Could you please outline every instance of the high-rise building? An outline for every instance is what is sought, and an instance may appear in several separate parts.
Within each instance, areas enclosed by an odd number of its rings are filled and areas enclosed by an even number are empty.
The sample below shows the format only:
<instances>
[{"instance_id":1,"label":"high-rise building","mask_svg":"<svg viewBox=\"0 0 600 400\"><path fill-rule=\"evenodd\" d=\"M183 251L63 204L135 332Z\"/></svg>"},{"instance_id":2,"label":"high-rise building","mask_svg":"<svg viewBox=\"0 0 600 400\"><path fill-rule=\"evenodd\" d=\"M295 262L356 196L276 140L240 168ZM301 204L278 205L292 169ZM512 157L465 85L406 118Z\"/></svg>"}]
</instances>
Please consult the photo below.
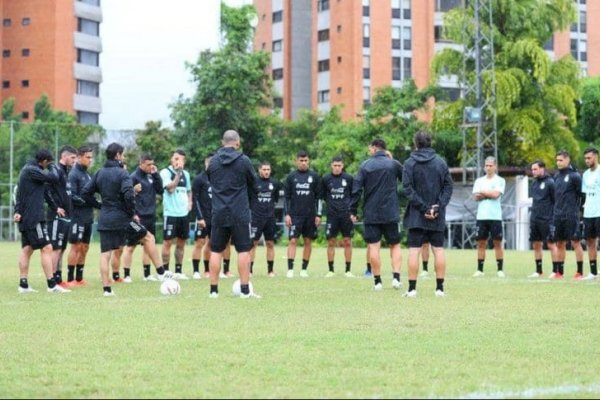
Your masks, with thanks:
<instances>
[{"instance_id":1,"label":"high-rise building","mask_svg":"<svg viewBox=\"0 0 600 400\"><path fill-rule=\"evenodd\" d=\"M20 112L25 122L33 120L33 109L35 101L44 93L48 95L54 108L75 114L79 122L87 124L97 124L101 110L100 87L102 76L99 61L102 45L100 34L100 26L102 19L100 0L0 0L0 15L3 23L0 29L0 46L2 53L0 60L0 74L2 85L0 92L0 103L13 96L16 100L16 111Z\"/></svg>"},{"instance_id":2,"label":"high-rise building","mask_svg":"<svg viewBox=\"0 0 600 400\"><path fill-rule=\"evenodd\" d=\"M335 105L343 105L342 114L345 119L355 118L361 115L364 104L370 101L376 89L387 84L399 88L406 79L412 78L421 89L430 81L430 63L436 52L446 47L460 48L455 44L444 40L442 36L443 15L447 10L463 5L461 0L254 0L259 22L256 31L254 46L256 50L264 50L271 53L271 71L276 92L280 95L275 100L276 105L282 109L284 118L293 120L301 109L328 110ZM558 58L570 53L580 62L583 75L600 75L600 27L586 22L600 16L600 0L572 0L577 3L578 19L569 32L557 33L545 47L553 58ZM451 98L458 98L460 91L456 77L449 77L440 82Z\"/></svg>"}]
</instances>

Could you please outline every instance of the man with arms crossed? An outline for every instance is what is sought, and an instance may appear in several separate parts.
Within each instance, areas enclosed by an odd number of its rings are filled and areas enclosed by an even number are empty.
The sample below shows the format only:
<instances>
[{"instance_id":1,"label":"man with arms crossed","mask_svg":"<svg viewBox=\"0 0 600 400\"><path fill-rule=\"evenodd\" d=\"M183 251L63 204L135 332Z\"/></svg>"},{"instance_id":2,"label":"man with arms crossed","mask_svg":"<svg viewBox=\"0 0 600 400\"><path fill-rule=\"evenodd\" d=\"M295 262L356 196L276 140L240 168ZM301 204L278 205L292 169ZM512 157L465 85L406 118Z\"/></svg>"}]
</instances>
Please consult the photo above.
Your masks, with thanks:
<instances>
[{"instance_id":1,"label":"man with arms crossed","mask_svg":"<svg viewBox=\"0 0 600 400\"><path fill-rule=\"evenodd\" d=\"M598 167L598 149L591 147L584 150L584 160L588 168L584 173L582 179L582 191L585 195L584 214L583 212L584 222L584 233L587 245L590 267L590 273L584 280L595 280L597 277L597 240L600 235L600 170Z\"/></svg>"}]
</instances>

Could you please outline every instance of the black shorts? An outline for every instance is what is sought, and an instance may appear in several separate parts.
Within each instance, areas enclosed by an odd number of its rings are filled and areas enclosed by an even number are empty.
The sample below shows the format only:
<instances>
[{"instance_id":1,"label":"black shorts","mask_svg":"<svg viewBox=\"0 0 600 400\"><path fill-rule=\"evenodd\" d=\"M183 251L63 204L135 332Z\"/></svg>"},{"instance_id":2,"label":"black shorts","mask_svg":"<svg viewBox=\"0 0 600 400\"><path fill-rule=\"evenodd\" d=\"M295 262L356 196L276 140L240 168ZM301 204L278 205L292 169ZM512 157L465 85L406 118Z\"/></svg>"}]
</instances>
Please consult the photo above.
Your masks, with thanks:
<instances>
[{"instance_id":1,"label":"black shorts","mask_svg":"<svg viewBox=\"0 0 600 400\"><path fill-rule=\"evenodd\" d=\"M240 223L233 226L225 227L220 227L214 223L212 226L211 235L210 237L211 251L218 253L220 253L224 251L230 239L235 248L238 253L250 251L252 249L253 245L250 222L247 223Z\"/></svg>"},{"instance_id":2,"label":"black shorts","mask_svg":"<svg viewBox=\"0 0 600 400\"><path fill-rule=\"evenodd\" d=\"M146 215L142 216L139 216L140 220L140 224L144 226L148 232L152 233L152 235L156 236L156 215Z\"/></svg>"},{"instance_id":3,"label":"black shorts","mask_svg":"<svg viewBox=\"0 0 600 400\"><path fill-rule=\"evenodd\" d=\"M164 217L163 232L163 240L171 240L177 238L186 240L189 236L189 226L188 217L187 216L183 217Z\"/></svg>"},{"instance_id":4,"label":"black shorts","mask_svg":"<svg viewBox=\"0 0 600 400\"><path fill-rule=\"evenodd\" d=\"M60 219L55 219L50 222L48 227L50 236L51 243L54 250L62 250L66 249L69 234L70 230L70 222Z\"/></svg>"},{"instance_id":5,"label":"black shorts","mask_svg":"<svg viewBox=\"0 0 600 400\"><path fill-rule=\"evenodd\" d=\"M109 251L118 249L122 247L126 244L127 238L127 234L128 230L99 230L100 238L100 242L101 254Z\"/></svg>"},{"instance_id":6,"label":"black shorts","mask_svg":"<svg viewBox=\"0 0 600 400\"><path fill-rule=\"evenodd\" d=\"M575 217L570 219L562 219L554 220L552 227L551 225L550 241L554 242L561 241L571 241L569 240L578 241L581 239L581 233L580 224L578 218Z\"/></svg>"},{"instance_id":7,"label":"black shorts","mask_svg":"<svg viewBox=\"0 0 600 400\"><path fill-rule=\"evenodd\" d=\"M551 225L551 221L539 221L532 220L530 223L530 231L529 240L532 242L541 242L546 241L550 239Z\"/></svg>"},{"instance_id":8,"label":"black shorts","mask_svg":"<svg viewBox=\"0 0 600 400\"><path fill-rule=\"evenodd\" d=\"M389 245L394 245L400 243L400 233L398 223L394 222L395 223L381 224L364 224L364 238L365 242L371 244L379 242L383 236L386 240Z\"/></svg>"},{"instance_id":9,"label":"black shorts","mask_svg":"<svg viewBox=\"0 0 600 400\"><path fill-rule=\"evenodd\" d=\"M301 236L305 238L311 239L315 239L317 236L317 227L315 224L315 216L291 216L292 224L289 230L289 239L298 238Z\"/></svg>"},{"instance_id":10,"label":"black shorts","mask_svg":"<svg viewBox=\"0 0 600 400\"><path fill-rule=\"evenodd\" d=\"M207 237L210 238L211 234L211 224L209 223L203 228L201 228L196 222L195 239L195 240L207 238ZM207 221L205 218L205 222Z\"/></svg>"},{"instance_id":11,"label":"black shorts","mask_svg":"<svg viewBox=\"0 0 600 400\"><path fill-rule=\"evenodd\" d=\"M408 229L408 238L407 243L409 248L421 248L424 243L429 243L432 247L439 248L443 247L445 237L443 231L435 231L418 228Z\"/></svg>"},{"instance_id":12,"label":"black shorts","mask_svg":"<svg viewBox=\"0 0 600 400\"><path fill-rule=\"evenodd\" d=\"M40 249L51 243L47 230L45 222L39 222L35 228L27 230L21 232L21 242L22 248L27 246L31 246L35 250Z\"/></svg>"},{"instance_id":13,"label":"black shorts","mask_svg":"<svg viewBox=\"0 0 600 400\"><path fill-rule=\"evenodd\" d=\"M349 238L353 237L354 233L354 225L349 215L345 217L337 216L333 215L331 216L327 215L326 233L326 237L328 240L336 237L340 232L344 238Z\"/></svg>"},{"instance_id":14,"label":"black shorts","mask_svg":"<svg viewBox=\"0 0 600 400\"><path fill-rule=\"evenodd\" d=\"M148 232L147 228L143 224L135 222L136 221L131 221L127 228L126 241L126 246L134 246L138 245L140 241L145 237Z\"/></svg>"},{"instance_id":15,"label":"black shorts","mask_svg":"<svg viewBox=\"0 0 600 400\"><path fill-rule=\"evenodd\" d=\"M84 223L72 222L71 224L69 236L69 243L73 244L82 243L89 244L91 239L92 233L92 223Z\"/></svg>"},{"instance_id":16,"label":"black shorts","mask_svg":"<svg viewBox=\"0 0 600 400\"><path fill-rule=\"evenodd\" d=\"M483 240L487 240L491 236L492 240L502 240L503 236L502 221L498 220L477 220L476 225L476 240L480 241Z\"/></svg>"},{"instance_id":17,"label":"black shorts","mask_svg":"<svg viewBox=\"0 0 600 400\"><path fill-rule=\"evenodd\" d=\"M253 218L251 225L252 236L254 241L258 241L263 234L265 241L275 241L276 225L276 220L274 216L269 218Z\"/></svg>"},{"instance_id":18,"label":"black shorts","mask_svg":"<svg viewBox=\"0 0 600 400\"><path fill-rule=\"evenodd\" d=\"M600 237L600 216L595 218L584 218L583 222L584 224L584 235L585 239L594 239Z\"/></svg>"}]
</instances>

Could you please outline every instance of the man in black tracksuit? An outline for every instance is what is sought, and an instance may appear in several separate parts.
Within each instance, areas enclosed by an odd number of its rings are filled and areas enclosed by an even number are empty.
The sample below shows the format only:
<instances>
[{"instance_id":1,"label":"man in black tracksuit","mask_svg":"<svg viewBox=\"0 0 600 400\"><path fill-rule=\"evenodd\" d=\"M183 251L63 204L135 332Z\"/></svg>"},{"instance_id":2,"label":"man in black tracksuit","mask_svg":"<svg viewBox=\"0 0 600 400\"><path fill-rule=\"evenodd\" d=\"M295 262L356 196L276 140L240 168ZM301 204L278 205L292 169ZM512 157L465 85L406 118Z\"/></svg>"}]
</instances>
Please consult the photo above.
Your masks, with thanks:
<instances>
[{"instance_id":1,"label":"man in black tracksuit","mask_svg":"<svg viewBox=\"0 0 600 400\"><path fill-rule=\"evenodd\" d=\"M317 236L317 229L321 222L320 197L321 183L320 176L309 168L310 159L308 153L304 151L298 151L296 159L297 170L289 174L286 179L284 185L285 200L284 205L285 223L289 230L289 242L287 251L288 261L288 268L287 277L292 278L298 238L302 236L304 240L303 258L302 269L300 273L300 277L308 277L307 270L312 250L312 242Z\"/></svg>"},{"instance_id":2,"label":"man in black tracksuit","mask_svg":"<svg viewBox=\"0 0 600 400\"><path fill-rule=\"evenodd\" d=\"M149 233L145 227L139 223L139 218L135 213L134 189L131 178L122 165L124 148L119 143L111 143L106 150L107 161L104 165L85 186L81 196L89 202L96 192L101 194L102 202L98 224L101 242L101 248L100 271L103 284L104 296L114 296L111 287L111 281L109 275L109 263L113 251L122 249L128 238L132 240L141 240L145 248L151 256L159 275L159 281L168 276L159 260L156 250L153 235Z\"/></svg>"},{"instance_id":3,"label":"man in black tracksuit","mask_svg":"<svg viewBox=\"0 0 600 400\"><path fill-rule=\"evenodd\" d=\"M209 277L210 240L211 223L212 213L212 189L206 171L214 154L210 153L204 160L205 170L195 177L192 183L192 194L193 208L196 214L196 219L195 242L192 256L193 272L192 279L200 279L199 265L202 254L204 257L204 273L205 277Z\"/></svg>"},{"instance_id":4,"label":"man in black tracksuit","mask_svg":"<svg viewBox=\"0 0 600 400\"><path fill-rule=\"evenodd\" d=\"M550 276L550 279L562 279L564 274L564 263L566 255L566 242L570 240L576 255L577 269L574 279L579 280L583 278L583 250L580 241L581 237L580 233L580 208L582 200L582 191L581 193L582 181L581 176L571 165L569 152L562 150L556 154L555 158L558 170L554 177L555 189L555 201L553 215L553 223L551 235L552 241L556 243L556 264L553 268L553 272Z\"/></svg>"},{"instance_id":5,"label":"man in black tracksuit","mask_svg":"<svg viewBox=\"0 0 600 400\"><path fill-rule=\"evenodd\" d=\"M254 170L248 157L238 151L240 144L240 136L235 130L227 130L223 136L223 146L211 160L207 172L212 189L212 217L210 269L210 298L218 298L218 282L222 255L230 238L238 253L238 269L240 278L241 298L259 297L250 291L249 278L250 251L253 247L250 229L251 218L250 201L255 180Z\"/></svg>"},{"instance_id":6,"label":"man in black tracksuit","mask_svg":"<svg viewBox=\"0 0 600 400\"><path fill-rule=\"evenodd\" d=\"M28 285L28 276L30 260L33 251L40 249L42 267L47 278L48 292L55 293L70 292L57 285L53 275L52 258L52 246L48 236L44 214L45 184L56 184L59 179L57 171L51 164L53 158L50 152L44 149L37 152L34 160L27 161L20 174L16 198L14 221L18 223L18 228L21 233L21 239L22 249L19 261L20 279L18 293L30 293L36 291Z\"/></svg>"},{"instance_id":7,"label":"man in black tracksuit","mask_svg":"<svg viewBox=\"0 0 600 400\"><path fill-rule=\"evenodd\" d=\"M156 234L156 196L162 194L164 190L161 178L153 158L150 154L143 154L140 158L138 168L130 175L134 189L135 195L135 211L140 220L140 224L143 225L154 237ZM130 274L133 254L135 248L140 242L134 238L127 238L127 245L123 253L124 271L124 282L131 283L132 281ZM144 248L142 259L144 279L146 281L155 281L158 279L151 274L151 257Z\"/></svg>"},{"instance_id":8,"label":"man in black tracksuit","mask_svg":"<svg viewBox=\"0 0 600 400\"><path fill-rule=\"evenodd\" d=\"M553 212L555 200L555 187L553 178L546 174L545 167L545 162L538 160L531 163L531 169L534 180L531 185L530 192L533 202L532 202L530 218L530 235L529 239L533 245L536 268L536 272L530 275L529 278L538 278L542 276L543 272L542 264L543 242L547 241L548 247L551 251L553 265L555 265L555 252L556 248L554 244L550 239L550 228L552 224Z\"/></svg>"},{"instance_id":9,"label":"man in black tracksuit","mask_svg":"<svg viewBox=\"0 0 600 400\"><path fill-rule=\"evenodd\" d=\"M71 196L71 187L68 177L69 172L76 160L77 152L72 146L64 146L60 149L59 156L59 163L53 166L59 177L59 181L55 184L46 184L46 190L45 194L50 205L47 212L47 220L49 227L51 241L53 249L53 269L56 282L62 286L68 286L62 279L62 257L67 244L69 234L73 208Z\"/></svg>"},{"instance_id":10,"label":"man in black tracksuit","mask_svg":"<svg viewBox=\"0 0 600 400\"><path fill-rule=\"evenodd\" d=\"M369 146L371 158L363 162L353 182L351 213L353 222L357 221L358 204L364 192L363 218L364 224L364 238L368 245L369 260L371 265L375 283L374 290L378 291L382 290L380 250L381 239L383 235L390 247L391 261L393 273L392 287L398 289L401 284L400 277L401 257L399 224L400 218L397 186L402 178L402 166L398 161L388 157L386 153L386 145L384 139L374 139Z\"/></svg>"},{"instance_id":11,"label":"man in black tracksuit","mask_svg":"<svg viewBox=\"0 0 600 400\"><path fill-rule=\"evenodd\" d=\"M325 277L330 277L334 276L334 264L335 250L338 234L342 233L345 259L345 273L346 277L353 277L351 271L352 249L352 245L351 241L354 234L354 226L350 216L350 206L352 190L353 177L343 170L344 166L343 159L339 156L332 158L331 167L331 173L326 175L322 179L322 187L321 191L323 199L326 205L327 216L326 233L326 237L328 241L327 251L328 265L329 271Z\"/></svg>"},{"instance_id":12,"label":"man in black tracksuit","mask_svg":"<svg viewBox=\"0 0 600 400\"><path fill-rule=\"evenodd\" d=\"M433 251L435 260L436 286L435 296L444 297L444 282L446 266L443 247L444 241L445 219L446 207L450 201L453 189L453 183L446 163L436 155L435 151L431 147L431 137L427 132L421 131L416 133L413 140L416 148L405 163L402 180L405 195L409 200L404 217L404 225L408 232L408 245L409 249L408 264L409 287L405 297L416 297L416 286L419 254L424 243L429 243Z\"/></svg>"}]
</instances>

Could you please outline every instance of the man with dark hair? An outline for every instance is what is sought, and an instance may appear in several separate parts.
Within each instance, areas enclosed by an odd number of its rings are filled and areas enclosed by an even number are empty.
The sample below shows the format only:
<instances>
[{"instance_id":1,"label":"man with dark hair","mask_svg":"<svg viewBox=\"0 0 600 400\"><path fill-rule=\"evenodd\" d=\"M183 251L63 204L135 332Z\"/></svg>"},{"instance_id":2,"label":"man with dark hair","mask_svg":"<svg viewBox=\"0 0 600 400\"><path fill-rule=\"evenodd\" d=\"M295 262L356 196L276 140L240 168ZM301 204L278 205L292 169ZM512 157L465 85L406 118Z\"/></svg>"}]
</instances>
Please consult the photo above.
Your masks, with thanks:
<instances>
[{"instance_id":1,"label":"man with dark hair","mask_svg":"<svg viewBox=\"0 0 600 400\"><path fill-rule=\"evenodd\" d=\"M240 152L240 136L235 130L228 130L223 134L222 146L211 160L207 173L212 189L212 220L210 270L210 298L218 298L218 283L222 254L230 239L238 252L238 269L240 278L241 298L261 298L250 289L249 282L250 251L253 246L250 231L251 214L250 207L250 199L255 182L255 174L251 163L247 156Z\"/></svg>"},{"instance_id":2,"label":"man with dark hair","mask_svg":"<svg viewBox=\"0 0 600 400\"><path fill-rule=\"evenodd\" d=\"M290 173L285 180L284 187L285 198L284 205L285 223L289 230L289 242L287 250L288 264L287 278L294 278L294 264L298 239L302 235L304 242L302 267L300 277L308 277L307 270L312 250L312 242L317 236L317 230L321 220L321 213L319 200L321 186L319 174L309 169L310 158L307 152L302 150L297 153L296 162L297 170Z\"/></svg>"},{"instance_id":3,"label":"man with dark hair","mask_svg":"<svg viewBox=\"0 0 600 400\"><path fill-rule=\"evenodd\" d=\"M408 245L409 249L408 262L409 287L404 296L414 298L417 294L416 288L419 256L424 244L428 242L432 249L435 261L436 283L435 295L442 298L445 294L444 287L446 264L443 246L444 240L445 218L445 212L453 191L453 182L446 163L436 155L435 151L431 147L431 137L428 132L420 131L414 135L414 144L416 148L405 163L402 180L405 195L408 199L408 203L404 217L404 225L408 230Z\"/></svg>"},{"instance_id":4,"label":"man with dark hair","mask_svg":"<svg viewBox=\"0 0 600 400\"><path fill-rule=\"evenodd\" d=\"M59 152L59 163L51 167L56 169L56 173L59 177L58 183L52 184L46 183L46 188L45 195L50 206L47 211L47 221L49 225L50 237L53 250L53 266L54 276L57 284L65 287L69 285L62 280L62 257L67 245L70 227L72 213L71 186L68 180L68 175L71 168L75 162L77 152L72 146L63 146Z\"/></svg>"},{"instance_id":5,"label":"man with dark hair","mask_svg":"<svg viewBox=\"0 0 600 400\"><path fill-rule=\"evenodd\" d=\"M275 213L275 207L279 199L280 183L271 176L271 166L269 162L263 161L259 168L259 175L256 181L254 190L257 194L251 198L252 219L251 228L254 244L251 253L250 273L253 274L253 267L256 249L259 239L264 235L266 249L267 271L269 277L274 277L274 251L275 235L277 227Z\"/></svg>"},{"instance_id":6,"label":"man with dark hair","mask_svg":"<svg viewBox=\"0 0 600 400\"><path fill-rule=\"evenodd\" d=\"M205 171L197 175L194 179L192 185L192 195L196 216L195 242L192 255L193 273L192 279L201 279L201 275L199 269L199 264L203 254L204 258L204 271L205 277L210 277L209 270L210 246L210 238L212 211L212 189L206 171L214 154L211 151L204 160Z\"/></svg>"},{"instance_id":7,"label":"man with dark hair","mask_svg":"<svg viewBox=\"0 0 600 400\"><path fill-rule=\"evenodd\" d=\"M576 255L577 269L574 279L579 280L583 278L583 250L580 241L580 225L579 210L582 198L582 181L581 176L571 165L571 161L569 153L564 150L560 150L555 157L556 163L558 170L554 177L555 189L555 202L553 212L553 223L551 229L551 235L552 241L556 243L556 261L553 266L553 273L548 277L551 279L562 279L564 275L564 265L566 254L566 242L570 240Z\"/></svg>"},{"instance_id":8,"label":"man with dark hair","mask_svg":"<svg viewBox=\"0 0 600 400\"><path fill-rule=\"evenodd\" d=\"M390 254L393 273L392 287L398 290L401 285L400 275L401 261L400 236L398 225L400 220L398 190L398 184L402 178L402 165L396 160L389 158L386 154L386 142L382 139L374 139L369 146L370 158L363 162L353 182L351 210L351 217L353 222L357 222L358 205L364 191L363 219L364 223L364 238L368 245L367 249L374 279L374 290L379 291L383 289L381 278L381 260L380 256L381 238L384 236L390 248Z\"/></svg>"},{"instance_id":9,"label":"man with dark hair","mask_svg":"<svg viewBox=\"0 0 600 400\"><path fill-rule=\"evenodd\" d=\"M139 223L139 218L135 213L134 189L131 178L122 165L124 147L117 143L110 143L106 150L106 156L107 160L104 165L85 186L82 193L83 199L91 199L96 192L100 193L102 202L98 224L98 230L100 234L101 244L100 272L103 285L104 297L114 296L111 286L111 280L109 274L109 263L114 252L122 249L128 239L141 241L146 251L152 256L160 280L173 276L160 265L160 261L156 249L153 235L147 231L145 227Z\"/></svg>"},{"instance_id":10,"label":"man with dark hair","mask_svg":"<svg viewBox=\"0 0 600 400\"><path fill-rule=\"evenodd\" d=\"M20 278L18 293L28 293L37 292L28 284L28 275L31 256L35 250L40 250L42 267L47 279L47 291L51 293L63 293L71 291L58 286L53 274L52 253L52 246L47 231L44 213L45 184L55 184L59 181L58 170L50 165L53 158L48 150L44 149L38 151L35 156L35 160L28 161L22 169L20 174L16 198L14 221L18 223L21 239L22 250L19 260Z\"/></svg>"},{"instance_id":11,"label":"man with dark hair","mask_svg":"<svg viewBox=\"0 0 600 400\"><path fill-rule=\"evenodd\" d=\"M531 196L533 200L531 209L530 222L530 240L533 246L536 270L529 278L540 278L543 274L542 262L543 248L543 242L546 241L551 253L552 261L555 262L555 244L550 240L550 227L552 223L552 211L554 207L555 197L554 179L546 174L545 163L540 160L536 160L531 165L531 169L534 180L531 186Z\"/></svg>"},{"instance_id":12,"label":"man with dark hair","mask_svg":"<svg viewBox=\"0 0 600 400\"><path fill-rule=\"evenodd\" d=\"M344 171L344 165L342 157L336 155L331 162L331 172L322 178L322 187L321 192L326 205L327 211L326 238L328 241L327 252L328 266L329 270L325 277L333 277L335 273L334 261L335 255L335 250L338 234L342 233L344 251L345 265L345 277L354 277L351 271L352 251L352 238L354 234L354 226L350 216L350 206L352 191L353 177Z\"/></svg>"},{"instance_id":13,"label":"man with dark hair","mask_svg":"<svg viewBox=\"0 0 600 400\"><path fill-rule=\"evenodd\" d=\"M135 193L135 211L141 223L154 237L156 234L156 197L164 192L161 178L151 155L146 153L141 156L139 161L138 168L130 175ZM130 275L130 271L132 263L133 253L140 241L133 238L128 238L123 254L124 272L124 283L131 283L132 279ZM157 281L158 279L151 274L151 256L144 248L142 257L144 281Z\"/></svg>"},{"instance_id":14,"label":"man with dark hair","mask_svg":"<svg viewBox=\"0 0 600 400\"><path fill-rule=\"evenodd\" d=\"M78 149L77 164L70 170L68 178L71 188L71 199L73 206L72 218L69 237L70 249L68 256L68 276L67 281L69 285L82 286L87 284L83 277L86 258L92 233L93 213L94 208L100 209L101 205L96 199L92 197L89 202L82 198L81 194L85 186L91 179L88 169L91 165L93 161L93 149L88 146L83 146Z\"/></svg>"},{"instance_id":15,"label":"man with dark hair","mask_svg":"<svg viewBox=\"0 0 600 400\"><path fill-rule=\"evenodd\" d=\"M590 273L584 280L593 280L597 279L597 255L598 237L600 237L600 170L598 167L598 157L599 151L595 148L591 147L584 150L584 160L588 168L584 173L582 179L582 191L585 196L585 200L583 216L584 220L584 235L587 242L587 246L590 266Z\"/></svg>"},{"instance_id":16,"label":"man with dark hair","mask_svg":"<svg viewBox=\"0 0 600 400\"><path fill-rule=\"evenodd\" d=\"M183 280L189 279L182 270L184 254L185 244L189 234L188 215L192 207L192 196L190 176L188 171L184 170L186 159L186 154L183 150L179 149L173 153L171 160L171 165L159 172L162 180L165 191L163 195L163 216L164 214L162 257L165 269L169 269L170 252L172 240L176 238L175 261L175 278Z\"/></svg>"}]
</instances>

